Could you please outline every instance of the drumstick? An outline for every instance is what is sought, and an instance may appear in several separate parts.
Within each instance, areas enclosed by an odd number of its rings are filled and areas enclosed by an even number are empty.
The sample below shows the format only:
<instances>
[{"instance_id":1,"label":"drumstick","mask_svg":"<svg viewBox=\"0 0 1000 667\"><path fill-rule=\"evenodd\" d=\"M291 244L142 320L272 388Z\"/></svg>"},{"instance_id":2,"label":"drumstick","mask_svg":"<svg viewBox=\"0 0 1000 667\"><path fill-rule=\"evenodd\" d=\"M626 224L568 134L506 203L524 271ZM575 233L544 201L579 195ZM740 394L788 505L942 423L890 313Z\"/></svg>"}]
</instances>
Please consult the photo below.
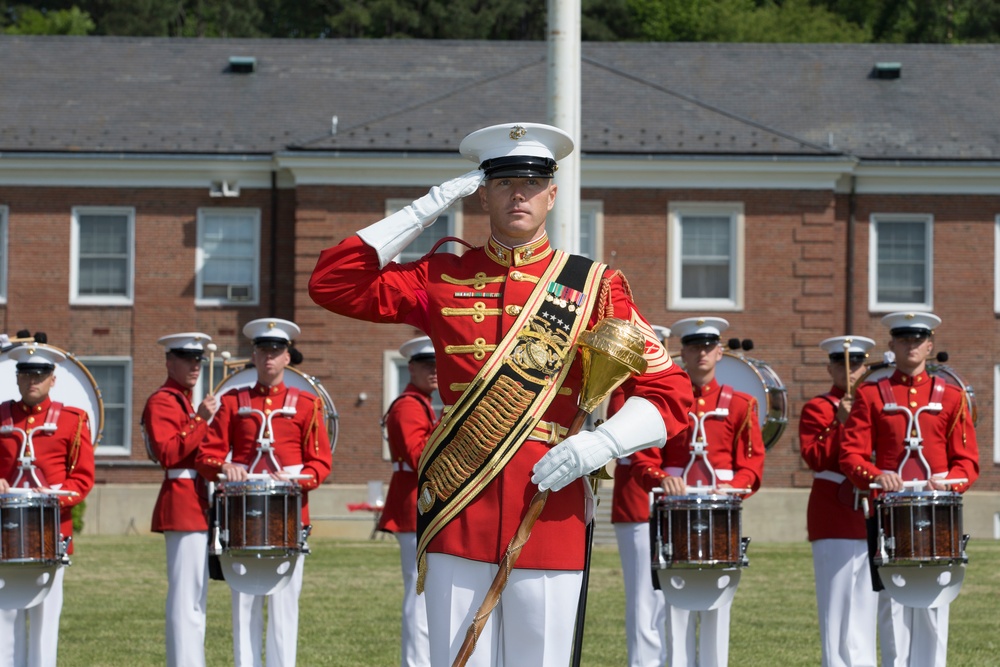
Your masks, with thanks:
<instances>
[{"instance_id":1,"label":"drumstick","mask_svg":"<svg viewBox=\"0 0 1000 667\"><path fill-rule=\"evenodd\" d=\"M846 374L846 386L845 393L848 397L852 395L851 367L849 351L851 343L851 339L846 339L843 344L844 350L844 358Z\"/></svg>"},{"instance_id":2,"label":"drumstick","mask_svg":"<svg viewBox=\"0 0 1000 667\"><path fill-rule=\"evenodd\" d=\"M209 353L209 385L207 394L211 396L214 389L214 356L217 349L217 345L213 343L210 343L205 346Z\"/></svg>"},{"instance_id":3,"label":"drumstick","mask_svg":"<svg viewBox=\"0 0 1000 667\"><path fill-rule=\"evenodd\" d=\"M231 357L231 353L227 351L221 352L221 356L223 360L223 374L225 380L228 374L228 367L227 363Z\"/></svg>"}]
</instances>

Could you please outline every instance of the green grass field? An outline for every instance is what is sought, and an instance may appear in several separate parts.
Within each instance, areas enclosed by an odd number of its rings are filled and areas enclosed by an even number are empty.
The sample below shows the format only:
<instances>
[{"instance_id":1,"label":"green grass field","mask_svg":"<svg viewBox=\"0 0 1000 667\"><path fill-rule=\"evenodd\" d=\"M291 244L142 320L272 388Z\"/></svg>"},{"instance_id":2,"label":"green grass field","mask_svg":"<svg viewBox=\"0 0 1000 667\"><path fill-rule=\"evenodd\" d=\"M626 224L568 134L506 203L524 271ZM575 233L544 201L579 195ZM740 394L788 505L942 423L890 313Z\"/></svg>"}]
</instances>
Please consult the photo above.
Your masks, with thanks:
<instances>
[{"instance_id":1,"label":"green grass field","mask_svg":"<svg viewBox=\"0 0 1000 667\"><path fill-rule=\"evenodd\" d=\"M66 573L59 660L60 667L164 665L163 612L166 585L164 545L160 536L103 537L79 536L72 566ZM397 665L401 588L395 540L357 541L314 539L306 564L304 589L300 605L299 666L391 667ZM733 607L730 662L733 666L817 666L820 660L811 558L808 544L750 544L751 567L744 572ZM1000 652L1000 542L974 542L969 545L970 562L963 591L952 605L949 664L962 667L998 665ZM582 665L619 667L625 664L624 601L618 557L614 547L598 547L594 553ZM207 644L208 665L232 665L229 590L224 582L211 582Z\"/></svg>"}]
</instances>

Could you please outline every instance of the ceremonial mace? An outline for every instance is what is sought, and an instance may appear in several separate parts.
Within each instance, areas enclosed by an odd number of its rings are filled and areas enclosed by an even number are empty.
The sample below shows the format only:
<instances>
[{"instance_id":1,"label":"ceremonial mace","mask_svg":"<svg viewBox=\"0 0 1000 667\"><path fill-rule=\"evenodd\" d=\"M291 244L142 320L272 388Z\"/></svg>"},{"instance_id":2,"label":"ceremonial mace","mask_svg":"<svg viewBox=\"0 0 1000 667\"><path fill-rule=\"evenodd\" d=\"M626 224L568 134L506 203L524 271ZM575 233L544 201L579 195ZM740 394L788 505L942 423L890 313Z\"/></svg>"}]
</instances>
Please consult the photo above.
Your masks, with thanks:
<instances>
[{"instance_id":1,"label":"ceremonial mace","mask_svg":"<svg viewBox=\"0 0 1000 667\"><path fill-rule=\"evenodd\" d=\"M208 380L208 389L207 394L210 395L214 392L214 357L217 349L217 345L213 343L207 343L206 348L209 353L208 364L209 365L208 372L209 377Z\"/></svg>"},{"instance_id":2,"label":"ceremonial mace","mask_svg":"<svg viewBox=\"0 0 1000 667\"><path fill-rule=\"evenodd\" d=\"M851 339L847 339L843 342L844 354L844 360L846 372L846 387L845 394L848 396L852 396L851 364L849 351L851 344Z\"/></svg>"},{"instance_id":3,"label":"ceremonial mace","mask_svg":"<svg viewBox=\"0 0 1000 667\"><path fill-rule=\"evenodd\" d=\"M578 342L582 359L583 380L578 411L568 430L566 439L579 433L588 416L618 387L631 376L642 374L648 365L643 356L645 345L645 336L637 327L621 319L607 318L597 323L593 330L583 331ZM491 613L498 603L515 563L546 503L550 490L536 492L499 565L498 571L466 634L463 644L452 667L464 667L474 651L478 637Z\"/></svg>"}]
</instances>

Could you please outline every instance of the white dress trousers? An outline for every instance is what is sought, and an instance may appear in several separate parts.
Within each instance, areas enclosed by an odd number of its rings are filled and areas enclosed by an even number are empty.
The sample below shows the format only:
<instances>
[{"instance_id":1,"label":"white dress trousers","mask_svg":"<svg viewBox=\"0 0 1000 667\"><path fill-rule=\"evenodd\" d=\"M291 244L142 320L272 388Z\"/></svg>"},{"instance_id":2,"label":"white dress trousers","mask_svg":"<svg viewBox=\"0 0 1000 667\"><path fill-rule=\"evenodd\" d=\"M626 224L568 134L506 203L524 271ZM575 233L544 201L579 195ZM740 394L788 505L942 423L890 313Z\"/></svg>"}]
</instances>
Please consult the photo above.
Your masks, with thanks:
<instances>
[{"instance_id":1,"label":"white dress trousers","mask_svg":"<svg viewBox=\"0 0 1000 667\"><path fill-rule=\"evenodd\" d=\"M668 664L672 667L725 667L728 663L729 628L732 601L710 611L691 611L667 605L667 615L670 625L668 647Z\"/></svg>"},{"instance_id":2,"label":"white dress trousers","mask_svg":"<svg viewBox=\"0 0 1000 667\"><path fill-rule=\"evenodd\" d=\"M63 581L66 567L57 567L50 591L40 603L28 609L10 610L0 610L0 667L56 667L60 617L63 604Z\"/></svg>"},{"instance_id":3,"label":"white dress trousers","mask_svg":"<svg viewBox=\"0 0 1000 667\"><path fill-rule=\"evenodd\" d=\"M417 536L415 532L408 532L394 534L400 546L400 556L404 590L402 605L401 652L401 667L424 667L430 664L430 656L427 615L425 596L417 596L416 591L417 567L416 555L417 549Z\"/></svg>"},{"instance_id":4,"label":"white dress trousers","mask_svg":"<svg viewBox=\"0 0 1000 667\"><path fill-rule=\"evenodd\" d=\"M625 593L625 625L628 667L664 667L667 658L666 635L666 607L664 596L652 586L650 533L648 522L614 523L614 527L622 568Z\"/></svg>"},{"instance_id":5,"label":"white dress trousers","mask_svg":"<svg viewBox=\"0 0 1000 667\"><path fill-rule=\"evenodd\" d=\"M876 619L878 594L872 590L867 544L865 539L822 539L811 542L823 667L876 667Z\"/></svg>"},{"instance_id":6,"label":"white dress trousers","mask_svg":"<svg viewBox=\"0 0 1000 667\"><path fill-rule=\"evenodd\" d=\"M167 580L166 613L165 635L166 639L166 655L168 667L205 667L204 644L205 639L208 584L208 531L165 531Z\"/></svg>"},{"instance_id":7,"label":"white dress trousers","mask_svg":"<svg viewBox=\"0 0 1000 667\"><path fill-rule=\"evenodd\" d=\"M878 628L882 667L945 667L947 663L947 652L949 617L949 604L930 609L907 607L892 600L885 590L878 593Z\"/></svg>"},{"instance_id":8,"label":"white dress trousers","mask_svg":"<svg viewBox=\"0 0 1000 667\"><path fill-rule=\"evenodd\" d=\"M579 570L547 570L513 569L501 599L487 620L467 667L567 667L571 658L577 605L583 576ZM427 555L427 571L424 593L428 613L431 665L452 665L458 654L469 626L484 599L498 569L498 565L469 560L445 554L431 553Z\"/></svg>"},{"instance_id":9,"label":"white dress trousers","mask_svg":"<svg viewBox=\"0 0 1000 667\"><path fill-rule=\"evenodd\" d=\"M232 590L232 621L235 667L262 667L262 652L264 601L267 600L268 610L266 653L266 664L270 667L294 667L296 663L298 622L298 605L303 579L304 555L296 555L293 573L287 585L275 593L265 596L249 595Z\"/></svg>"}]
</instances>

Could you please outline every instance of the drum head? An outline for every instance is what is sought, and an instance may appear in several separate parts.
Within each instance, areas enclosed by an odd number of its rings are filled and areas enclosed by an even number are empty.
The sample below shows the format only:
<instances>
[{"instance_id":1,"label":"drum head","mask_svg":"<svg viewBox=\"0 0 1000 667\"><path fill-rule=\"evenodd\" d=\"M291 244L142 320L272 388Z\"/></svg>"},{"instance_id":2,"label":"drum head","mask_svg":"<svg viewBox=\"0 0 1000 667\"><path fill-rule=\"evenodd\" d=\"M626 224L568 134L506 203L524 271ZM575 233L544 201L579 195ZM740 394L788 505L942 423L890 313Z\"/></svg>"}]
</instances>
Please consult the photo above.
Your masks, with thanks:
<instances>
[{"instance_id":1,"label":"drum head","mask_svg":"<svg viewBox=\"0 0 1000 667\"><path fill-rule=\"evenodd\" d=\"M703 611L715 609L732 601L741 577L741 568L728 568L726 569L694 569L690 570L662 569L656 571L661 591L669 605L693 611Z\"/></svg>"},{"instance_id":2,"label":"drum head","mask_svg":"<svg viewBox=\"0 0 1000 667\"><path fill-rule=\"evenodd\" d=\"M786 389L780 379L770 366L760 360L739 356L726 351L716 366L715 373L716 381L721 385L730 385L737 391L753 396L756 400L758 412L758 419L765 448L769 449L778 442L787 424L787 410ZM680 354L673 358L684 367Z\"/></svg>"},{"instance_id":3,"label":"drum head","mask_svg":"<svg viewBox=\"0 0 1000 667\"><path fill-rule=\"evenodd\" d=\"M234 556L224 552L219 557L225 579L231 588L238 592L250 595L268 595L279 591L288 584L294 571L298 554L281 557Z\"/></svg>"},{"instance_id":4,"label":"drum head","mask_svg":"<svg viewBox=\"0 0 1000 667\"><path fill-rule=\"evenodd\" d=\"M56 570L62 565L46 564L37 565L13 565L0 568L0 609L13 610L30 608L40 603L50 591L55 578Z\"/></svg>"},{"instance_id":5,"label":"drum head","mask_svg":"<svg viewBox=\"0 0 1000 667\"><path fill-rule=\"evenodd\" d=\"M966 564L951 564L943 566L883 566L878 568L878 572L886 591L893 600L905 606L917 608L933 608L948 604L958 596L964 581Z\"/></svg>"},{"instance_id":6,"label":"drum head","mask_svg":"<svg viewBox=\"0 0 1000 667\"><path fill-rule=\"evenodd\" d=\"M978 415L974 390L970 385L965 384L959 375L950 367L942 364L926 363L926 369L928 374L934 377L938 377L962 390L965 397L972 421L975 427L978 421ZM895 363L876 363L859 379L858 384L890 377L896 369Z\"/></svg>"},{"instance_id":7,"label":"drum head","mask_svg":"<svg viewBox=\"0 0 1000 667\"><path fill-rule=\"evenodd\" d=\"M293 367L285 367L284 382L288 387L293 387L312 394L321 400L325 406L328 436L331 448L331 452L335 451L339 429L339 415L329 394L317 378L305 374ZM243 369L227 377L215 387L214 394L218 396L230 390L246 387L253 387L257 381L256 369L251 367Z\"/></svg>"},{"instance_id":8,"label":"drum head","mask_svg":"<svg viewBox=\"0 0 1000 667\"><path fill-rule=\"evenodd\" d=\"M92 442L95 447L99 444L103 434L104 410L100 389L86 366L70 353L50 345L42 345L62 352L67 356L66 360L57 366L55 372L56 381L50 393L50 400L84 410L88 413ZM3 350L0 360L0 402L10 400L20 400L20 394L16 382L16 361L7 354L12 347Z\"/></svg>"}]
</instances>

